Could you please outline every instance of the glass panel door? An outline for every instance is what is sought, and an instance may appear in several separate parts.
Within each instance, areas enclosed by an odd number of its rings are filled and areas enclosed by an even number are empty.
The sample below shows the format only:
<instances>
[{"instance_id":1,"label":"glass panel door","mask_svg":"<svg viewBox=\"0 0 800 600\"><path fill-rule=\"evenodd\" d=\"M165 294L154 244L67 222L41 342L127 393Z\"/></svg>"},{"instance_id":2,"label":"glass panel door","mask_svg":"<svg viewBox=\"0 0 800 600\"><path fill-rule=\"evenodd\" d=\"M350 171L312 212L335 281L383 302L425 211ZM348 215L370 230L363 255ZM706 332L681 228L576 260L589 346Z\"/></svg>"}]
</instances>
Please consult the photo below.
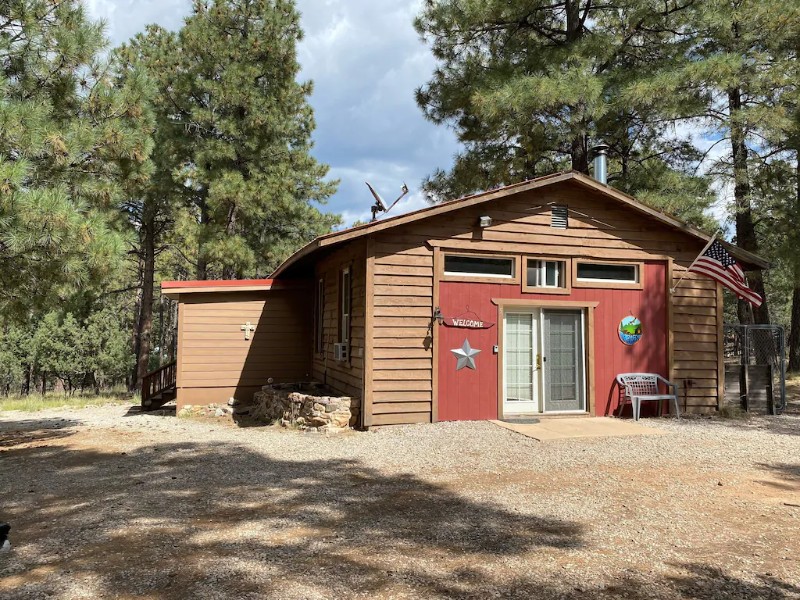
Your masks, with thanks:
<instances>
[{"instance_id":1,"label":"glass panel door","mask_svg":"<svg viewBox=\"0 0 800 600\"><path fill-rule=\"evenodd\" d=\"M504 408L503 412L505 416L539 411L538 395L537 344L537 316L530 313L506 313L504 328Z\"/></svg>"},{"instance_id":2,"label":"glass panel door","mask_svg":"<svg viewBox=\"0 0 800 600\"><path fill-rule=\"evenodd\" d=\"M585 411L585 380L583 332L583 311L567 311L545 310L543 314L544 376L544 412L577 411Z\"/></svg>"}]
</instances>

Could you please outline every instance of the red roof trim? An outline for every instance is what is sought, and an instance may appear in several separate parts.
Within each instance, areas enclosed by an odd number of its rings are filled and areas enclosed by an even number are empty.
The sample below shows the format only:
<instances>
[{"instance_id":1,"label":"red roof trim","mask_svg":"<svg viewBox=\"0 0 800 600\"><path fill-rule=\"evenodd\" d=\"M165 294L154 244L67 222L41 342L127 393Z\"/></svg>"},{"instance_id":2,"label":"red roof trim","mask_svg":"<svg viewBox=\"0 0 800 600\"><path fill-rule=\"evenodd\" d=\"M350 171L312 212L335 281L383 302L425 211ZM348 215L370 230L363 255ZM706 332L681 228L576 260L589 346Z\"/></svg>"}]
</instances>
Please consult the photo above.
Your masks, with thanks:
<instances>
[{"instance_id":1,"label":"red roof trim","mask_svg":"<svg viewBox=\"0 0 800 600\"><path fill-rule=\"evenodd\" d=\"M277 281L274 279L249 279L245 280L198 280L176 281L166 281L162 282L162 289L189 288L218 287L270 286L271 286Z\"/></svg>"}]
</instances>

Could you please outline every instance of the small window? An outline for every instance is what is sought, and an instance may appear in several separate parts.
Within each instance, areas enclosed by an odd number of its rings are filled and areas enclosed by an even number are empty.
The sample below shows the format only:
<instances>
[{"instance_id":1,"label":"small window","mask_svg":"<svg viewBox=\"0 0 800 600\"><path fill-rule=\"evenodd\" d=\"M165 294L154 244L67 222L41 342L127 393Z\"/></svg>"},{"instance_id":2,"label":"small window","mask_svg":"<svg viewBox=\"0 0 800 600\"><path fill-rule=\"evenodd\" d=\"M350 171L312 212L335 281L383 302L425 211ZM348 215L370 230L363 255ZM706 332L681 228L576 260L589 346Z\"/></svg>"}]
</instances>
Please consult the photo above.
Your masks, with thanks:
<instances>
[{"instance_id":1,"label":"small window","mask_svg":"<svg viewBox=\"0 0 800 600\"><path fill-rule=\"evenodd\" d=\"M587 282L616 283L639 284L639 265L635 264L603 263L596 263L580 262L577 266L577 280Z\"/></svg>"},{"instance_id":2,"label":"small window","mask_svg":"<svg viewBox=\"0 0 800 600\"><path fill-rule=\"evenodd\" d=\"M340 306L341 310L340 317L340 342L349 345L350 339L351 294L351 280L350 269L346 268L341 273L341 291Z\"/></svg>"},{"instance_id":3,"label":"small window","mask_svg":"<svg viewBox=\"0 0 800 600\"><path fill-rule=\"evenodd\" d=\"M324 279L319 279L318 282L316 297L316 311L315 334L315 350L319 355L324 351L323 341L324 315Z\"/></svg>"},{"instance_id":4,"label":"small window","mask_svg":"<svg viewBox=\"0 0 800 600\"><path fill-rule=\"evenodd\" d=\"M551 227L555 228L564 229L568 228L568 207L565 205L560 205L556 204L552 205L551 222Z\"/></svg>"},{"instance_id":5,"label":"small window","mask_svg":"<svg viewBox=\"0 0 800 600\"><path fill-rule=\"evenodd\" d=\"M464 275L480 277L507 278L511 279L515 277L515 258L505 257L500 258L464 255L446 255L444 261L444 267L445 275Z\"/></svg>"},{"instance_id":6,"label":"small window","mask_svg":"<svg viewBox=\"0 0 800 600\"><path fill-rule=\"evenodd\" d=\"M528 259L526 271L526 285L529 287L564 288L566 285L566 265L564 261L536 259Z\"/></svg>"}]
</instances>

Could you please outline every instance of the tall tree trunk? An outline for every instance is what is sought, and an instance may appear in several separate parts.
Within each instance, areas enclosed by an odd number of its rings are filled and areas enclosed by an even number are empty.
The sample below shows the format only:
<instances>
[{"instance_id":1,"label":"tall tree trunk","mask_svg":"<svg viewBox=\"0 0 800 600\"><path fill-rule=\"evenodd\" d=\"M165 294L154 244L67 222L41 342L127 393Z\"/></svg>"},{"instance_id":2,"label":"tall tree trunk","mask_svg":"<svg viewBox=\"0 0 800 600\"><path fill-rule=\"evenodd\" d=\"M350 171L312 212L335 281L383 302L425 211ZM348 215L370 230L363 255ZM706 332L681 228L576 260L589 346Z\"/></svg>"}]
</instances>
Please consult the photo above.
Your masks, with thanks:
<instances>
[{"instance_id":1,"label":"tall tree trunk","mask_svg":"<svg viewBox=\"0 0 800 600\"><path fill-rule=\"evenodd\" d=\"M232 205L228 213L228 218L226 228L226 235L230 237L234 236L236 231L236 206ZM223 266L222 279L236 279L236 269L234 265L227 264Z\"/></svg>"},{"instance_id":2,"label":"tall tree trunk","mask_svg":"<svg viewBox=\"0 0 800 600\"><path fill-rule=\"evenodd\" d=\"M729 117L733 165L736 230L736 241L738 246L753 253L758 253L758 245L750 200L751 189L747 164L748 152L746 144L746 133L737 115L742 110L741 90L737 87L728 89ZM761 271L748 272L749 286L764 299L760 307L756 308L739 299L737 308L740 324L750 323L767 324L770 320L763 278Z\"/></svg>"},{"instance_id":3,"label":"tall tree trunk","mask_svg":"<svg viewBox=\"0 0 800 600\"><path fill-rule=\"evenodd\" d=\"M793 288L791 312L790 330L788 342L789 348L789 356L788 371L796 371L800 370L800 256L796 253L792 254L793 266ZM800 217L800 149L796 153L796 187L793 210L791 211L792 217L793 229L799 221Z\"/></svg>"},{"instance_id":4,"label":"tall tree trunk","mask_svg":"<svg viewBox=\"0 0 800 600\"><path fill-rule=\"evenodd\" d=\"M573 109L579 128L572 140L570 149L571 161L571 169L589 175L588 127L583 115L585 106L578 106ZM581 19L581 0L566 0L565 4L566 18L566 45L570 46L578 42L584 35L583 23Z\"/></svg>"},{"instance_id":5,"label":"tall tree trunk","mask_svg":"<svg viewBox=\"0 0 800 600\"><path fill-rule=\"evenodd\" d=\"M135 389L139 389L143 378L147 373L149 369L153 315L154 275L155 269L155 216L151 206L146 201L141 230L142 274L142 286L140 307L136 333L136 374L134 384Z\"/></svg>"},{"instance_id":6,"label":"tall tree trunk","mask_svg":"<svg viewBox=\"0 0 800 600\"><path fill-rule=\"evenodd\" d=\"M577 171L587 175L589 174L589 156L587 135L585 133L581 133L576 135L571 144L571 168L575 171Z\"/></svg>"},{"instance_id":7,"label":"tall tree trunk","mask_svg":"<svg viewBox=\"0 0 800 600\"><path fill-rule=\"evenodd\" d=\"M203 243L203 238L210 219L208 211L206 193L202 191L199 200L200 215L198 247L196 279L201 280L206 280L208 275L207 270L207 259L204 252Z\"/></svg>"}]
</instances>

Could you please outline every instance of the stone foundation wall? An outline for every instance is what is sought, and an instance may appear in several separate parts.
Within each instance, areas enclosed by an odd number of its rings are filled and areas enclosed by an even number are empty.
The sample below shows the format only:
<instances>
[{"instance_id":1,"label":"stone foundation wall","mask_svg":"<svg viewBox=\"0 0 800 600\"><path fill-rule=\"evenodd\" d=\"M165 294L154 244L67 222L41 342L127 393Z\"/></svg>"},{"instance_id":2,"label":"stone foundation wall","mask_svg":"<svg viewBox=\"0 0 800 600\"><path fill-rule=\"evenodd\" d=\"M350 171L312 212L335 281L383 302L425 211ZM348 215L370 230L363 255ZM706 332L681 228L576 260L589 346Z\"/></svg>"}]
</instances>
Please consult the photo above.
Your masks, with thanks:
<instances>
[{"instance_id":1,"label":"stone foundation wall","mask_svg":"<svg viewBox=\"0 0 800 600\"><path fill-rule=\"evenodd\" d=\"M249 415L254 419L271 423L280 422L283 426L296 427L302 430L325 432L336 432L343 431L358 424L360 400L356 398L337 396L315 382L290 384L270 384L263 387L261 391L255 393Z\"/></svg>"}]
</instances>

